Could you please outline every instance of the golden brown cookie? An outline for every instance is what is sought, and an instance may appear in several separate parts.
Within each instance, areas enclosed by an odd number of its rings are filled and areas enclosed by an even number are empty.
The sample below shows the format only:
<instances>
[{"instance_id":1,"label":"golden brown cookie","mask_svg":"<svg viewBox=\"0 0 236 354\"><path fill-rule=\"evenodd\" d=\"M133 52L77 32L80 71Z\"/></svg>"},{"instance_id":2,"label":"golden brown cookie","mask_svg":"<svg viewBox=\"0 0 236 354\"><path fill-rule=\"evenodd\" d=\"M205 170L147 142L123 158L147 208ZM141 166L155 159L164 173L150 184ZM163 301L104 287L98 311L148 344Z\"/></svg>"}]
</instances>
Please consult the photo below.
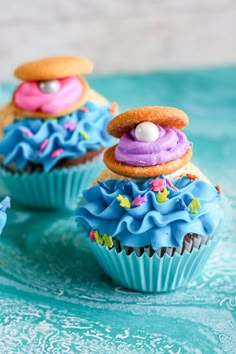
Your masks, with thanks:
<instances>
[{"instance_id":1,"label":"golden brown cookie","mask_svg":"<svg viewBox=\"0 0 236 354\"><path fill-rule=\"evenodd\" d=\"M179 170L179 174L177 172L174 178L178 178L191 174L195 176L199 179L203 180L206 182L210 183L209 179L200 171L198 167L196 167L193 163L189 162L184 166L184 167ZM111 169L106 168L101 171L101 172L99 176L94 180L93 185L100 181L100 182L109 180L113 179L118 180L127 179L127 176L123 176L115 173L110 170Z\"/></svg>"},{"instance_id":2,"label":"golden brown cookie","mask_svg":"<svg viewBox=\"0 0 236 354\"><path fill-rule=\"evenodd\" d=\"M190 146L182 157L178 159L162 164L151 166L131 166L116 160L115 155L115 149L117 145L116 145L107 149L104 154L104 161L107 167L115 173L120 175L125 176L136 178L142 178L157 177L155 176L170 174L178 170L182 167L187 164L187 162L191 159L192 155L192 149Z\"/></svg>"},{"instance_id":3,"label":"golden brown cookie","mask_svg":"<svg viewBox=\"0 0 236 354\"><path fill-rule=\"evenodd\" d=\"M14 71L14 75L19 79L26 81L27 80L46 80L59 79L72 76L76 76L92 72L93 68L92 62L86 58L78 56L58 56L54 57L45 58L28 62L20 66Z\"/></svg>"},{"instance_id":4,"label":"golden brown cookie","mask_svg":"<svg viewBox=\"0 0 236 354\"><path fill-rule=\"evenodd\" d=\"M54 118L68 114L69 114L78 109L87 101L87 95L89 91L89 86L87 82L83 77L79 77L80 82L83 86L83 90L81 95L77 101L62 111L51 114L44 113L40 111L33 111L33 112L25 110L17 106L14 102L14 93L13 96L12 105L14 106L15 118L20 118L27 117L36 118L49 119Z\"/></svg>"},{"instance_id":5,"label":"golden brown cookie","mask_svg":"<svg viewBox=\"0 0 236 354\"><path fill-rule=\"evenodd\" d=\"M142 122L151 122L155 124L158 124L164 127L170 127L178 129L181 129L187 126L189 121L186 113L179 109L173 107L157 106L147 106L143 107L134 109L122 113L113 119L108 123L107 128L108 133L117 138L120 138L123 134L128 132Z\"/></svg>"}]
</instances>

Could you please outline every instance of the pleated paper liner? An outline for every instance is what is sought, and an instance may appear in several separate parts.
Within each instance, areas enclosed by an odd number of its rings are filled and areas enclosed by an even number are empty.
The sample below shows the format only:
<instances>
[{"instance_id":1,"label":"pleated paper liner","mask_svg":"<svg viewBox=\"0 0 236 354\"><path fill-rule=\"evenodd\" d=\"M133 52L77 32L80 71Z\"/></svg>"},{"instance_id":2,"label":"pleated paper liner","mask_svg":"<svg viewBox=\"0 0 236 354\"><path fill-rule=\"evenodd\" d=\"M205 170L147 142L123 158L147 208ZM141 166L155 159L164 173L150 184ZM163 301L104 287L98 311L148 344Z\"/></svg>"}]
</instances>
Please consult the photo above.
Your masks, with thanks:
<instances>
[{"instance_id":1,"label":"pleated paper liner","mask_svg":"<svg viewBox=\"0 0 236 354\"><path fill-rule=\"evenodd\" d=\"M156 252L151 247L147 247L131 249L121 245L119 241L114 241L114 247L110 249L103 245L91 241L88 237L88 231L82 231L82 228L79 226L80 233L86 238L89 243L90 247L98 262L106 274L117 283L123 286L137 291L157 293L172 291L185 286L191 281L195 279L202 270L207 260L214 249L220 238L220 233L216 234L212 237L207 238L196 235L187 235L183 244L179 249L173 248L162 248Z\"/></svg>"},{"instance_id":2,"label":"pleated paper liner","mask_svg":"<svg viewBox=\"0 0 236 354\"><path fill-rule=\"evenodd\" d=\"M207 237L196 235L198 234L187 234L184 238L182 245L178 248L168 247L163 247L157 250L153 250L152 246L140 247L132 248L134 247L123 246L118 240L114 239L113 240L114 246L116 250L119 254L124 249L127 255L132 254L130 253L135 252L137 256L141 256L145 252L150 258L155 252L159 257L163 257L166 252L169 256L173 256L175 252L179 253L181 255L186 251L190 253L192 252L193 248L195 248L200 249L200 248L203 244L207 244L209 240L210 240L214 237L213 236Z\"/></svg>"},{"instance_id":3,"label":"pleated paper liner","mask_svg":"<svg viewBox=\"0 0 236 354\"><path fill-rule=\"evenodd\" d=\"M20 173L12 173L0 168L0 181L4 188L4 192L10 196L14 202L27 207L45 208L64 209L73 209L76 207L78 199L84 189L86 189L98 175L100 171L104 168L103 162L101 161L91 162L68 168L55 169L50 172L41 172L37 171L30 173L18 174Z\"/></svg>"}]
</instances>

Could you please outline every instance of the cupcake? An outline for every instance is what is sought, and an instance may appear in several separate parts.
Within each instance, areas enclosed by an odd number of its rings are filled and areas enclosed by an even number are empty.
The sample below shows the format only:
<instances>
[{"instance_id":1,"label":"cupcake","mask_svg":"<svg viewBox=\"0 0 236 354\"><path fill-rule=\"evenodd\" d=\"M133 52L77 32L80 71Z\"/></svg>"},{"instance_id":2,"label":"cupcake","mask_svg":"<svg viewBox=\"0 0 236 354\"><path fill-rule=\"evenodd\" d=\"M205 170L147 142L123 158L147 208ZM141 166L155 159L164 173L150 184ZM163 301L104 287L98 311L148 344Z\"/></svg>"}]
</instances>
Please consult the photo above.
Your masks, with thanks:
<instances>
[{"instance_id":1,"label":"cupcake","mask_svg":"<svg viewBox=\"0 0 236 354\"><path fill-rule=\"evenodd\" d=\"M5 198L1 201L0 202L0 234L1 234L4 227L6 223L7 218L6 211L10 206L10 199L11 198L7 197Z\"/></svg>"},{"instance_id":2,"label":"cupcake","mask_svg":"<svg viewBox=\"0 0 236 354\"><path fill-rule=\"evenodd\" d=\"M188 117L183 111L170 107L144 107L131 110L121 114L109 122L107 128L108 132L115 137L120 139L117 145L109 148L105 151L104 161L108 168L102 172L92 187L84 191L77 213L77 221L80 232L84 235L103 270L117 283L135 290L147 292L165 292L175 290L182 287L195 278L202 269L208 258L221 236L221 226L223 219L223 213L221 191L219 185L213 186L197 167L190 162L193 147L182 130L188 123Z\"/></svg>"},{"instance_id":3,"label":"cupcake","mask_svg":"<svg viewBox=\"0 0 236 354\"><path fill-rule=\"evenodd\" d=\"M90 88L87 82L81 75L92 71L93 65L88 59L81 57L53 57L26 63L15 70L15 76L24 81L16 88L11 102L6 105L0 112L1 121L4 122L3 136L0 141L0 178L12 199L25 206L62 209L73 208L81 192L95 177L103 167L102 156L104 148L111 145L112 138L106 133L105 128L117 108L115 103L111 104L102 96Z\"/></svg>"}]
</instances>

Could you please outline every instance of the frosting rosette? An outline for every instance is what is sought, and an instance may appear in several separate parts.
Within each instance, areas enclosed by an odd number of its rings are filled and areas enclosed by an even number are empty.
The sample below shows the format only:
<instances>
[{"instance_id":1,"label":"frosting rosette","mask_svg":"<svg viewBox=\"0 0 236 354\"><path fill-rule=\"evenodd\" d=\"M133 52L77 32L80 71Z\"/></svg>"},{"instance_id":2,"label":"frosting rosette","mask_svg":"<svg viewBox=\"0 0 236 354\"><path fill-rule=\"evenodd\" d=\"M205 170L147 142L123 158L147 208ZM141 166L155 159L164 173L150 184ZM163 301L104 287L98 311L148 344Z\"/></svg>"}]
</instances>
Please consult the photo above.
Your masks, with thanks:
<instances>
[{"instance_id":1,"label":"frosting rosette","mask_svg":"<svg viewBox=\"0 0 236 354\"><path fill-rule=\"evenodd\" d=\"M47 119L27 118L16 120L11 124L4 128L4 136L0 141L0 155L4 157L3 165L7 166L12 163L15 163L18 171L23 170L29 162L34 164L41 165L45 172L49 171L61 160L67 158L71 159L80 157L90 150L98 150L109 145L112 139L106 132L106 126L112 115L109 110L109 106L103 106L89 101L84 106L70 114L54 119Z\"/></svg>"},{"instance_id":2,"label":"frosting rosette","mask_svg":"<svg viewBox=\"0 0 236 354\"><path fill-rule=\"evenodd\" d=\"M43 82L37 81L27 81L22 83L16 90L14 94L14 101L19 107L28 111L39 111L50 114L60 112L69 106L76 102L76 101L81 95L83 91L83 86L79 78L75 77L69 77L58 80L48 81ZM50 84L57 83L56 92L47 93L49 92L43 92L40 88L40 84L44 83L48 84L50 90Z\"/></svg>"},{"instance_id":3,"label":"frosting rosette","mask_svg":"<svg viewBox=\"0 0 236 354\"><path fill-rule=\"evenodd\" d=\"M150 142L142 141L138 140L135 134L135 129L133 128L130 132L123 134L115 150L115 156L116 160L127 164L133 166L148 166L159 165L180 158L186 152L190 145L190 143L187 138L185 134L181 131L177 129L169 127L162 127L159 125L155 125L159 132L159 136L157 140Z\"/></svg>"},{"instance_id":4,"label":"frosting rosette","mask_svg":"<svg viewBox=\"0 0 236 354\"><path fill-rule=\"evenodd\" d=\"M136 247L142 247L151 245L154 250L164 247L180 247L185 236L190 233L194 233L203 236L208 237L212 236L218 227L223 217L223 210L221 206L221 196L215 187L204 181L200 180L191 180L184 176L178 179L169 179L164 176L157 177L159 178L133 181L129 180L109 180L104 182L100 182L83 193L83 198L77 211L77 223L83 223L88 230L96 230L102 235L107 235L120 241L123 246Z\"/></svg>"}]
</instances>

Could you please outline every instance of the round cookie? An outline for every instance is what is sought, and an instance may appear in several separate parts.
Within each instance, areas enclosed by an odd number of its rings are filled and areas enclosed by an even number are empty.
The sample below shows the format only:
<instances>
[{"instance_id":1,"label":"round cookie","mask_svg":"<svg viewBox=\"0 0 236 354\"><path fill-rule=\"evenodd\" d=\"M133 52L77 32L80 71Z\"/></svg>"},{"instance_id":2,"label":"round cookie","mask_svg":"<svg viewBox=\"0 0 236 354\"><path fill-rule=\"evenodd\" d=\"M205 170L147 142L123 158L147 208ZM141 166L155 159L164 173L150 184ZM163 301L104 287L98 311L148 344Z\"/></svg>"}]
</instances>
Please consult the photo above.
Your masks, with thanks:
<instances>
[{"instance_id":1,"label":"round cookie","mask_svg":"<svg viewBox=\"0 0 236 354\"><path fill-rule=\"evenodd\" d=\"M189 147L185 154L180 158L160 165L148 166L142 167L144 166L133 166L117 161L115 157L115 149L117 145L107 149L104 154L104 161L107 167L112 171L120 175L129 177L138 178L144 178L155 177L161 175L165 175L170 174L178 170L182 167L185 166L192 156L192 148Z\"/></svg>"},{"instance_id":2,"label":"round cookie","mask_svg":"<svg viewBox=\"0 0 236 354\"><path fill-rule=\"evenodd\" d=\"M191 162L188 162L184 167L177 171L175 171L176 173L174 176L172 175L174 179L177 179L183 176L193 176L196 178L194 179L199 179L203 180L208 183L211 183L209 179L200 171L198 167ZM125 176L122 176L119 174L114 173L114 172L107 168L106 168L101 171L101 172L99 176L93 181L92 185L95 185L96 183L105 181L113 179L119 180L123 180Z\"/></svg>"},{"instance_id":3,"label":"round cookie","mask_svg":"<svg viewBox=\"0 0 236 354\"><path fill-rule=\"evenodd\" d=\"M120 138L123 134L128 132L138 124L142 122L151 122L155 124L158 124L164 127L172 127L178 129L182 129L187 126L189 121L187 116L185 112L177 108L172 107L158 106L148 106L144 107L133 109L120 114L109 122L107 129L108 133L117 138Z\"/></svg>"},{"instance_id":4,"label":"round cookie","mask_svg":"<svg viewBox=\"0 0 236 354\"><path fill-rule=\"evenodd\" d=\"M77 76L83 74L90 73L93 69L93 65L90 60L86 58L78 56L57 56L31 61L26 63L20 66L14 71L14 75L19 79L26 81L31 80L46 80L59 79L72 76Z\"/></svg>"}]
</instances>

